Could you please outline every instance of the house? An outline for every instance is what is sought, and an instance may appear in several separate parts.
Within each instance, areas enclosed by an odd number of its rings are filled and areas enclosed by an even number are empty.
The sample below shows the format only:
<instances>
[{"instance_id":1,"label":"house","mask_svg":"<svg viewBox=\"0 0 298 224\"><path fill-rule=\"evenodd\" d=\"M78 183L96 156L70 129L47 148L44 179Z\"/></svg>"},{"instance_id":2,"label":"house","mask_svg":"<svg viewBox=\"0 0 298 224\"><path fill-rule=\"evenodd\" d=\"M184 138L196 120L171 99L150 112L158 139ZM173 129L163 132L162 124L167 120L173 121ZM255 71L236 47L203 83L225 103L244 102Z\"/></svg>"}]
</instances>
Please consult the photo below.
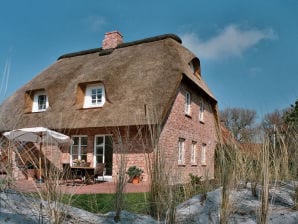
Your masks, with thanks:
<instances>
[{"instance_id":1,"label":"house","mask_svg":"<svg viewBox=\"0 0 298 224\"><path fill-rule=\"evenodd\" d=\"M162 149L166 166L178 175L181 181L188 181L189 172L195 175L202 176L207 173L211 179L214 174L214 152L217 141L218 128L217 101L205 83L201 74L200 60L190 51L183 46L180 38L172 34L168 34L125 43L120 32L114 31L105 34L102 47L63 55L53 64L47 68L18 90L3 103L0 108L0 132L27 127L43 126L63 133L72 137L74 144L70 147L60 148L61 155L49 160L59 167L66 163L73 167L73 162L78 159L88 161L93 168L97 163L106 163L106 176L113 180L119 172L119 155L125 154L127 167L134 165L145 170L143 177L144 182L149 180L147 159L152 155L153 151ZM153 146L149 144L153 128L160 130L154 138L157 143ZM44 152L48 156L50 152Z\"/></svg>"}]
</instances>

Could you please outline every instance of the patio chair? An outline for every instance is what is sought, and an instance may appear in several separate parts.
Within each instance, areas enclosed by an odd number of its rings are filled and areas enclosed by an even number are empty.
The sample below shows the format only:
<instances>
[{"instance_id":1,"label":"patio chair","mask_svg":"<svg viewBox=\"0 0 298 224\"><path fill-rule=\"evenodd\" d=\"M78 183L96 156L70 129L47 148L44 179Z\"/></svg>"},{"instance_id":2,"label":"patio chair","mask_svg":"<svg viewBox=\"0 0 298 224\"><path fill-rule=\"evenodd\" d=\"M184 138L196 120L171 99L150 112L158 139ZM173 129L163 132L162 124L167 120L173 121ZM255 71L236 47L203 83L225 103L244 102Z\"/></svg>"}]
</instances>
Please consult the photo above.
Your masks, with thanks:
<instances>
[{"instance_id":1,"label":"patio chair","mask_svg":"<svg viewBox=\"0 0 298 224\"><path fill-rule=\"evenodd\" d=\"M97 179L100 175L101 176L103 181L104 181L105 167L105 163L97 163L95 168L94 171L94 182L95 184Z\"/></svg>"}]
</instances>

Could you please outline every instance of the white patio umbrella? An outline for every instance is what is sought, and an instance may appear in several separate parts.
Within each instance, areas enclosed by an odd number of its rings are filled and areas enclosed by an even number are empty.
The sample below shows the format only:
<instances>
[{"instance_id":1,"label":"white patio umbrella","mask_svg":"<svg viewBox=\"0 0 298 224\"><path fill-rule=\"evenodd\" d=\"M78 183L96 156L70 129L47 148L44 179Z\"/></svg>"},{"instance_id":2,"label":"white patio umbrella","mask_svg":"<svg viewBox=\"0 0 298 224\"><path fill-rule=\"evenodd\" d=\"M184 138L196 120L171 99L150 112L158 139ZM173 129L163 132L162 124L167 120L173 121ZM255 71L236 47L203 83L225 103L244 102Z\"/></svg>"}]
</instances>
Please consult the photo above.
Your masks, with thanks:
<instances>
[{"instance_id":1,"label":"white patio umbrella","mask_svg":"<svg viewBox=\"0 0 298 224\"><path fill-rule=\"evenodd\" d=\"M4 132L3 135L4 136L10 140L21 142L29 142L38 143L40 147L39 154L39 167L40 177L41 175L41 155L43 142L44 143L52 144L53 143L69 144L73 143L69 136L63 134L43 127L34 127L32 128L25 128L13 130L8 132Z\"/></svg>"}]
</instances>

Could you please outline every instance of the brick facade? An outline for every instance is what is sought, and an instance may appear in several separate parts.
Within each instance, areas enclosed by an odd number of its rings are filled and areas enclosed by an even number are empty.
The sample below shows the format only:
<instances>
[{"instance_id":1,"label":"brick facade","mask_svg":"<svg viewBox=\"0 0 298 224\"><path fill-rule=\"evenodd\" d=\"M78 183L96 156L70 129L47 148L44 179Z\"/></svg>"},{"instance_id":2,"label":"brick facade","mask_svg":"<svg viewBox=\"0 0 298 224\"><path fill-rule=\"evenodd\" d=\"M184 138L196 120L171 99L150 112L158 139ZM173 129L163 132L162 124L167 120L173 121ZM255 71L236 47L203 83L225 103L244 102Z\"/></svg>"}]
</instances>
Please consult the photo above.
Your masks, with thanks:
<instances>
[{"instance_id":1,"label":"brick facade","mask_svg":"<svg viewBox=\"0 0 298 224\"><path fill-rule=\"evenodd\" d=\"M216 121L213 109L209 101L208 101L197 92L190 88L186 85L182 84L179 89L165 125L162 131L160 139L160 146L164 151L166 159L166 163L169 167L167 168L176 174L178 181L184 182L189 181L189 173L204 177L207 171L209 179L214 177L214 153L217 140L216 129ZM179 138L184 139L184 162L180 166L178 163L178 144ZM191 109L190 116L185 114L185 98L186 92L189 92L191 96ZM196 163L191 163L191 148L192 142L196 142ZM204 143L206 146L206 166L201 163L201 150ZM199 121L199 107L202 100L204 104L204 122Z\"/></svg>"}]
</instances>

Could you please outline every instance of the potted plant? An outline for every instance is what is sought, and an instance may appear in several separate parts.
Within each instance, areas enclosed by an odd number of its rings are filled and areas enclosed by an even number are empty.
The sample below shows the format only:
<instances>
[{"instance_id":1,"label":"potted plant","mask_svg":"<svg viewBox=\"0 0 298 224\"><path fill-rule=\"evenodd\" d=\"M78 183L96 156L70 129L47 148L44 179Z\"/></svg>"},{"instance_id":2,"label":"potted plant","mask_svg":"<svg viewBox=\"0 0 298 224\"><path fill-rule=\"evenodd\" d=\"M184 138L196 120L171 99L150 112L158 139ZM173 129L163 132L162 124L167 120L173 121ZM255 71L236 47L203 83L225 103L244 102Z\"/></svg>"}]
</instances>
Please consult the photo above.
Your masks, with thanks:
<instances>
[{"instance_id":1,"label":"potted plant","mask_svg":"<svg viewBox=\"0 0 298 224\"><path fill-rule=\"evenodd\" d=\"M130 166L132 167L129 167L126 173L129 177L129 182L136 184L140 182L140 178L142 174L144 171L141 169L135 166Z\"/></svg>"}]
</instances>

